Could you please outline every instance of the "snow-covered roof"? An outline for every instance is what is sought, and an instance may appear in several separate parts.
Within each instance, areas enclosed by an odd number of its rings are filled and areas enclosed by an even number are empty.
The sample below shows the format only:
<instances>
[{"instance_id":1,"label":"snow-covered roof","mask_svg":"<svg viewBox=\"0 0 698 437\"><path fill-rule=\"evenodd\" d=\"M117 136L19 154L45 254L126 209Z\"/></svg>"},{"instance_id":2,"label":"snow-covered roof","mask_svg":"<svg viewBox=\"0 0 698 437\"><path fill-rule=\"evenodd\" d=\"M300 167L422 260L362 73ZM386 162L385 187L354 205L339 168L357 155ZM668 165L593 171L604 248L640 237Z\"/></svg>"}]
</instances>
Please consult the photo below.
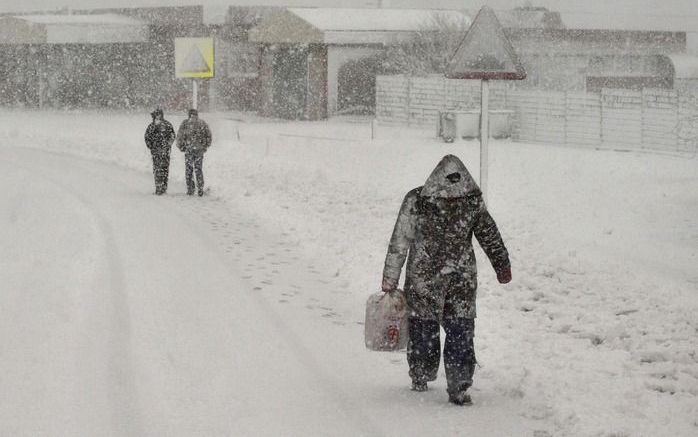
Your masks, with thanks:
<instances>
[{"instance_id":1,"label":"snow-covered roof","mask_svg":"<svg viewBox=\"0 0 698 437\"><path fill-rule=\"evenodd\" d=\"M211 25L218 25L226 23L228 13L230 6L226 4L203 4L203 20L204 24Z\"/></svg>"},{"instance_id":2,"label":"snow-covered roof","mask_svg":"<svg viewBox=\"0 0 698 437\"><path fill-rule=\"evenodd\" d=\"M30 15L4 16L0 17L0 44L90 44L113 43L130 43L147 41L149 36L149 25L145 22L118 14L72 15L67 14L57 15L45 14L47 15Z\"/></svg>"},{"instance_id":3,"label":"snow-covered roof","mask_svg":"<svg viewBox=\"0 0 698 437\"><path fill-rule=\"evenodd\" d=\"M470 20L458 11L430 10L390 9L328 8L289 8L288 11L298 16L316 28L323 31L417 31L422 29L436 17L454 21L465 20L469 24Z\"/></svg>"},{"instance_id":4,"label":"snow-covered roof","mask_svg":"<svg viewBox=\"0 0 698 437\"><path fill-rule=\"evenodd\" d=\"M698 80L698 56L696 56L685 54L672 54L666 56L671 62L674 69L674 79L687 79Z\"/></svg>"},{"instance_id":5,"label":"snow-covered roof","mask_svg":"<svg viewBox=\"0 0 698 437\"><path fill-rule=\"evenodd\" d=\"M146 23L136 19L116 14L93 14L83 15L54 14L50 15L16 15L15 18L37 24L54 25L127 25L140 26Z\"/></svg>"},{"instance_id":6,"label":"snow-covered roof","mask_svg":"<svg viewBox=\"0 0 698 437\"><path fill-rule=\"evenodd\" d=\"M698 31L698 20L696 20L695 15L674 13L669 15L661 15L654 13L646 13L628 11L627 13L607 13L561 12L561 17L566 27L573 29L606 30L662 31L675 32L693 32Z\"/></svg>"},{"instance_id":7,"label":"snow-covered roof","mask_svg":"<svg viewBox=\"0 0 698 437\"><path fill-rule=\"evenodd\" d=\"M545 8L539 7L525 7L523 8L516 8L509 10L497 10L496 15L498 20L504 28L523 29L536 29L563 28L565 27L559 12L551 11Z\"/></svg>"},{"instance_id":8,"label":"snow-covered roof","mask_svg":"<svg viewBox=\"0 0 698 437\"><path fill-rule=\"evenodd\" d=\"M315 43L334 44L391 44L407 38L411 35L432 25L435 21L461 23L467 26L471 23L470 18L459 11L394 9L302 8L287 8L262 20L260 24L251 30L249 34L250 41L273 44L278 43L301 44Z\"/></svg>"}]
</instances>

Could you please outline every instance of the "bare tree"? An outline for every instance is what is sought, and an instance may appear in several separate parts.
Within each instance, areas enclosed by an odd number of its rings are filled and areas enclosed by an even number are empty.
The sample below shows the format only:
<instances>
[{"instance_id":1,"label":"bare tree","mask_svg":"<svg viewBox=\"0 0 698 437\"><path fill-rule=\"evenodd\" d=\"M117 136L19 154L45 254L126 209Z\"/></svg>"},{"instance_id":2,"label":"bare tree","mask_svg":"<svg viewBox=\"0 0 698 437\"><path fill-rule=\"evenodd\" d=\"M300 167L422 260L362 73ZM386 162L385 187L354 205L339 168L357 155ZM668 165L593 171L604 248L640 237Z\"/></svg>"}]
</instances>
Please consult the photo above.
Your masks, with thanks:
<instances>
[{"instance_id":1,"label":"bare tree","mask_svg":"<svg viewBox=\"0 0 698 437\"><path fill-rule=\"evenodd\" d=\"M434 13L429 21L424 23L420 29L408 40L400 44L392 46L387 49L384 67L387 72L408 74L418 76L436 73L444 73L448 62L457 48L469 26L469 22L464 15L455 16L442 13Z\"/></svg>"}]
</instances>

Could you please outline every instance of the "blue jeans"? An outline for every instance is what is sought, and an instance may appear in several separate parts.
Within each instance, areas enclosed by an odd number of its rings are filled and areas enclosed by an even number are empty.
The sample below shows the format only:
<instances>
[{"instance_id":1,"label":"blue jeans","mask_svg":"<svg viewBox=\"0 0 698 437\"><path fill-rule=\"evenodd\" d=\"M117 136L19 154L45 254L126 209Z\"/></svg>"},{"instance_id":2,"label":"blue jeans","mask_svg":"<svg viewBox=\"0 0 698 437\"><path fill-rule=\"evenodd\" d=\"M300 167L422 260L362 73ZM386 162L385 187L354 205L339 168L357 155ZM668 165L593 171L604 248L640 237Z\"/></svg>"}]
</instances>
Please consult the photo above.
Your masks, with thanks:
<instances>
[{"instance_id":1,"label":"blue jeans","mask_svg":"<svg viewBox=\"0 0 698 437\"><path fill-rule=\"evenodd\" d=\"M442 325L446 333L444 348L444 365L446 373L448 392L454 394L468 389L472 384L476 361L474 347L474 319L457 318L443 320ZM440 333L438 321L410 317L409 322L409 338L407 350L407 357L410 370L409 374L414 382L435 381L440 363Z\"/></svg>"}]
</instances>

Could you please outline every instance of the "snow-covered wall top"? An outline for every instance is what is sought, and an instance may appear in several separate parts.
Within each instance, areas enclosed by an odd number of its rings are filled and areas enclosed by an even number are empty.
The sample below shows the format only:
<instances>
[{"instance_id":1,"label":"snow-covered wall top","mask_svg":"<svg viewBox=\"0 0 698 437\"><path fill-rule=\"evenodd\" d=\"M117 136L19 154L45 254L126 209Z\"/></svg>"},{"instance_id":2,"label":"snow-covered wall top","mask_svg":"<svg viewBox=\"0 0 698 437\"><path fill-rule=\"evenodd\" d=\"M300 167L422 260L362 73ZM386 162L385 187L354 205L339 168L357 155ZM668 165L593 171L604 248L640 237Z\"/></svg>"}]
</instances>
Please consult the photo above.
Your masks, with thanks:
<instances>
[{"instance_id":1,"label":"snow-covered wall top","mask_svg":"<svg viewBox=\"0 0 698 437\"><path fill-rule=\"evenodd\" d=\"M336 44L391 44L407 38L415 32L426 29L438 22L451 21L468 25L471 19L457 11L349 9L315 8L288 8L262 20L260 24L251 30L249 34L250 41L271 44L280 43L303 44L313 43Z\"/></svg>"},{"instance_id":2,"label":"snow-covered wall top","mask_svg":"<svg viewBox=\"0 0 698 437\"><path fill-rule=\"evenodd\" d=\"M82 15L64 14L62 15L20 15L15 17L33 23L51 25L65 25L67 24L74 25L142 25L146 23L129 17L113 14L96 14Z\"/></svg>"},{"instance_id":3,"label":"snow-covered wall top","mask_svg":"<svg viewBox=\"0 0 698 437\"><path fill-rule=\"evenodd\" d=\"M149 28L147 23L131 18L114 14L74 15L29 15L0 18L3 28L0 32L0 43L21 44L33 43L38 44L71 44L82 43L87 44L144 42L148 40Z\"/></svg>"}]
</instances>

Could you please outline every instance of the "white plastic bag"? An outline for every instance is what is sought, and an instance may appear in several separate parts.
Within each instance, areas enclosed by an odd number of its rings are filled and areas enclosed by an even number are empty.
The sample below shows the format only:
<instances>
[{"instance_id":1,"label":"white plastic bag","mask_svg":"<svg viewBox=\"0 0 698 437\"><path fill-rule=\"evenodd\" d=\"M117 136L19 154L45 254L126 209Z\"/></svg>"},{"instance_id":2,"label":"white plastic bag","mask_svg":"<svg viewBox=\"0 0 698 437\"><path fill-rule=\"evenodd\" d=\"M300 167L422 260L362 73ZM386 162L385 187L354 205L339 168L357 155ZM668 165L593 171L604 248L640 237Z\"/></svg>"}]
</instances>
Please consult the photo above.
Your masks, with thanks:
<instances>
[{"instance_id":1,"label":"white plastic bag","mask_svg":"<svg viewBox=\"0 0 698 437\"><path fill-rule=\"evenodd\" d=\"M398 351L406 348L408 339L407 308L405 296L401 289L388 293L380 292L370 296L366 305L365 330L365 345L369 350L378 351Z\"/></svg>"}]
</instances>

